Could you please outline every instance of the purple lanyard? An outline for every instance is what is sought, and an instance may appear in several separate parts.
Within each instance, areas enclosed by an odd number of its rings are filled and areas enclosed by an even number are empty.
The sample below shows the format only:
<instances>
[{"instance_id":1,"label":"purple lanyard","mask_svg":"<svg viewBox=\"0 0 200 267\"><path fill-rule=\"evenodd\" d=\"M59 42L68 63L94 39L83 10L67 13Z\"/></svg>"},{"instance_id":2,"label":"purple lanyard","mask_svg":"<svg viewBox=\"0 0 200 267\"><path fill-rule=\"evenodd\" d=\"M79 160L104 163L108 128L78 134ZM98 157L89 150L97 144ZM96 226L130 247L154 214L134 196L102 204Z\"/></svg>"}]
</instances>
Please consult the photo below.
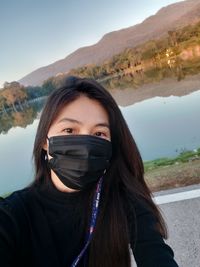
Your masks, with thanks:
<instances>
[{"instance_id":1,"label":"purple lanyard","mask_svg":"<svg viewBox=\"0 0 200 267\"><path fill-rule=\"evenodd\" d=\"M78 263L85 252L91 240L93 232L95 227L98 211L99 207L99 203L101 191L102 185L103 177L101 177L97 185L95 193L93 200L92 215L91 214L90 226L88 234L87 233L86 243L84 247L80 253L77 257L73 262L71 266L72 267L78 266L77 265Z\"/></svg>"}]
</instances>

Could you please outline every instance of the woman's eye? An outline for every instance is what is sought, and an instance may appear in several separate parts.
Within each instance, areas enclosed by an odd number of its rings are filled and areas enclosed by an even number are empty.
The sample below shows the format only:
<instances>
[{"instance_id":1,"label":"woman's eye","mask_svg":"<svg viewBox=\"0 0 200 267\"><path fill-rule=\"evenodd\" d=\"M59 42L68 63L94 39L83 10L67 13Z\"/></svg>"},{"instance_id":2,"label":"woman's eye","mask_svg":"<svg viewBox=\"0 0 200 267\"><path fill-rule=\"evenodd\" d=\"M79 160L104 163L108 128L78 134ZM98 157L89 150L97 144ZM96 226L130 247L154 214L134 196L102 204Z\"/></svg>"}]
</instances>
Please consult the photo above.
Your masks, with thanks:
<instances>
[{"instance_id":1,"label":"woman's eye","mask_svg":"<svg viewBox=\"0 0 200 267\"><path fill-rule=\"evenodd\" d=\"M71 128L66 128L62 130L63 132L68 133L73 133L73 129Z\"/></svg>"},{"instance_id":2,"label":"woman's eye","mask_svg":"<svg viewBox=\"0 0 200 267\"><path fill-rule=\"evenodd\" d=\"M96 132L95 135L101 137L105 137L107 135L105 133L101 132Z\"/></svg>"}]
</instances>

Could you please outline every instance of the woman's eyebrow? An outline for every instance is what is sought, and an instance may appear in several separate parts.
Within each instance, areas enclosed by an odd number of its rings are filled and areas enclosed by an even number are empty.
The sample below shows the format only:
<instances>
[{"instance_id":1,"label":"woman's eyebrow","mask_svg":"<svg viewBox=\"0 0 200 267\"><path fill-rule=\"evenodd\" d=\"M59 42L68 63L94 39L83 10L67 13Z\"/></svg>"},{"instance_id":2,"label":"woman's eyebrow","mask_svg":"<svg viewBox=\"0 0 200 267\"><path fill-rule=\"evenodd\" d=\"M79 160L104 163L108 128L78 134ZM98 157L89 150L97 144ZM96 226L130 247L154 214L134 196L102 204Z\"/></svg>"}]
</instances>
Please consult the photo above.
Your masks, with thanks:
<instances>
[{"instance_id":1,"label":"woman's eyebrow","mask_svg":"<svg viewBox=\"0 0 200 267\"><path fill-rule=\"evenodd\" d=\"M74 119L68 118L64 117L66 118L63 118L57 122L59 123L66 122L66 121L79 124L83 124L83 123L79 121ZM101 122L103 123L98 123L95 125L93 126L95 127L99 126L108 128L109 129L110 129L109 124L105 122Z\"/></svg>"},{"instance_id":2,"label":"woman's eyebrow","mask_svg":"<svg viewBox=\"0 0 200 267\"><path fill-rule=\"evenodd\" d=\"M67 121L79 124L83 124L79 121L74 119L68 118L64 117L66 118L63 118L57 122L59 123Z\"/></svg>"},{"instance_id":3,"label":"woman's eyebrow","mask_svg":"<svg viewBox=\"0 0 200 267\"><path fill-rule=\"evenodd\" d=\"M99 123L95 125L95 127L99 126L108 128L109 130L110 128L108 123Z\"/></svg>"}]
</instances>

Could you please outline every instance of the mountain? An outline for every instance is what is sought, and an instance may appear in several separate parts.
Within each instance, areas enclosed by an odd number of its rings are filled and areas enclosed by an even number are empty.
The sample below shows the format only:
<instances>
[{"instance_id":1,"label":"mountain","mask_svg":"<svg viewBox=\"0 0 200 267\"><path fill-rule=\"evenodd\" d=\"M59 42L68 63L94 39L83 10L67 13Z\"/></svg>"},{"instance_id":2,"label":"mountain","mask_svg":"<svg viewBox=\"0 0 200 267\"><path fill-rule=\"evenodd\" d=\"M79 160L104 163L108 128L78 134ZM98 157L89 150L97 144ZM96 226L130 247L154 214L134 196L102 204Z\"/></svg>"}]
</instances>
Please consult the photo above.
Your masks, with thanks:
<instances>
[{"instance_id":1,"label":"mountain","mask_svg":"<svg viewBox=\"0 0 200 267\"><path fill-rule=\"evenodd\" d=\"M197 22L200 18L200 0L188 0L169 5L162 8L154 15L149 17L139 24L120 30L108 33L96 44L89 46L80 48L63 59L55 62L47 66L42 67L32 72L19 80L20 83L26 85L41 85L44 80L59 73L67 73L70 69L79 67L88 64L99 64L124 50L126 48L133 47L143 43L148 40L151 39L159 38L164 35L170 30Z\"/></svg>"}]
</instances>

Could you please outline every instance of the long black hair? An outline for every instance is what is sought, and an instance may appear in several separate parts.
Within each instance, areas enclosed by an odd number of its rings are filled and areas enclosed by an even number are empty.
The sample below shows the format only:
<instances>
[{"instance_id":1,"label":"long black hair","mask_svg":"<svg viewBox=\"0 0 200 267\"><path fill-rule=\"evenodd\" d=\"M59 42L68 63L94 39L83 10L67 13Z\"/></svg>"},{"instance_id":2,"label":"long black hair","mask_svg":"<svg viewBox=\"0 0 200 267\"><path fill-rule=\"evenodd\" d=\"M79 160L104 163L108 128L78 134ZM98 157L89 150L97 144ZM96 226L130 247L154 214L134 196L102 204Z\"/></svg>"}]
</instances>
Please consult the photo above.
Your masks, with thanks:
<instances>
[{"instance_id":1,"label":"long black hair","mask_svg":"<svg viewBox=\"0 0 200 267\"><path fill-rule=\"evenodd\" d=\"M52 92L47 101L41 115L35 139L33 154L35 166L35 178L31 186L47 182L50 177L50 170L45 159L46 152L43 148L50 127L58 115L62 108L82 95L98 101L108 113L111 134L112 150L113 151L109 169L105 175L100 205L100 209L94 234L89 247L88 267L130 267L131 265L129 245L130 241L130 230L127 213L126 209L129 201L133 201L141 199L147 204L157 220L158 230L164 238L168 237L165 223L159 210L152 200L152 195L144 180L144 168L141 156L133 137L126 123L116 102L107 90L94 80L85 78L69 77L64 86ZM91 205L92 201L93 191L88 194L88 205ZM89 211L85 219L88 223L90 214ZM135 219L134 209L131 210L133 214L132 219ZM134 225L132 231L136 231Z\"/></svg>"}]
</instances>

